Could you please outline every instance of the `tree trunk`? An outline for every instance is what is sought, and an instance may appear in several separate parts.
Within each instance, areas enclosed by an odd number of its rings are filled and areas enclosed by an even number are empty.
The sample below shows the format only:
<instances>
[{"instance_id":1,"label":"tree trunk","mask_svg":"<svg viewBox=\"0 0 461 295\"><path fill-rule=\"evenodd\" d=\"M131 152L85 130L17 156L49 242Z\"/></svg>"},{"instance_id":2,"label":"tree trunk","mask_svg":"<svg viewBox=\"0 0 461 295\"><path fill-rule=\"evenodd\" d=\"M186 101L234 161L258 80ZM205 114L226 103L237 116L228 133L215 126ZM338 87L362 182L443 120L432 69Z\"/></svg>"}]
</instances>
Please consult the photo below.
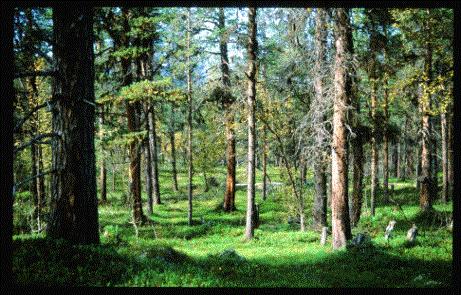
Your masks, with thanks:
<instances>
[{"instance_id":1,"label":"tree trunk","mask_svg":"<svg viewBox=\"0 0 461 295\"><path fill-rule=\"evenodd\" d=\"M225 212L230 212L235 210L235 193L236 171L235 131L234 130L234 114L231 108L234 101L230 95L227 95L230 97L223 98L223 103L226 114L225 115L226 141L227 141L226 156L227 167L226 188L224 198L223 208ZM224 8L220 6L219 10L218 23L218 27L221 32L219 42L220 48L222 83L226 93L229 94L231 86L229 68L228 49L227 47L228 37L226 32Z\"/></svg>"},{"instance_id":2,"label":"tree trunk","mask_svg":"<svg viewBox=\"0 0 461 295\"><path fill-rule=\"evenodd\" d=\"M46 189L45 184L44 175L43 175L38 178L38 194L40 203L40 207L43 208L46 206ZM38 157L38 174L44 172L43 161L42 148L40 145L37 147Z\"/></svg>"},{"instance_id":3,"label":"tree trunk","mask_svg":"<svg viewBox=\"0 0 461 295\"><path fill-rule=\"evenodd\" d=\"M447 115L447 160L448 164L447 171L448 196L447 200L448 199L454 200L453 199L453 189L454 181L453 183L454 175L454 167L453 144L453 110L451 106L448 110Z\"/></svg>"},{"instance_id":4,"label":"tree trunk","mask_svg":"<svg viewBox=\"0 0 461 295\"><path fill-rule=\"evenodd\" d=\"M255 120L255 109L256 87L256 52L257 44L256 33L257 29L256 20L256 8L250 7L248 10L248 45L247 49L248 57L248 69L246 74L248 78L247 90L248 124L248 157L247 180L248 185L247 194L247 204L246 221L245 238L248 240L254 238L255 203L255 143L256 139Z\"/></svg>"},{"instance_id":5,"label":"tree trunk","mask_svg":"<svg viewBox=\"0 0 461 295\"><path fill-rule=\"evenodd\" d=\"M189 180L188 193L188 224L191 226L193 223L193 206L192 202L193 192L193 173L192 142L192 111L193 107L192 90L192 67L190 57L190 52L187 57L187 83L188 105L188 167L188 176ZM189 7L187 17L188 21L187 28L187 49L189 53L190 51L191 41L191 12Z\"/></svg>"},{"instance_id":6,"label":"tree trunk","mask_svg":"<svg viewBox=\"0 0 461 295\"><path fill-rule=\"evenodd\" d=\"M104 123L104 107L102 107L101 110L101 114L99 119L100 125L100 134L99 134L101 142L101 152L100 150L101 158L100 177L101 197L101 201L104 203L108 202L107 201L107 185L106 187L107 179L107 172L105 160L103 155L104 151L104 148L102 143L103 137L102 126Z\"/></svg>"},{"instance_id":7,"label":"tree trunk","mask_svg":"<svg viewBox=\"0 0 461 295\"><path fill-rule=\"evenodd\" d=\"M153 213L153 193L152 178L153 180L152 173L152 160L151 155L152 153L150 147L150 130L149 119L146 120L146 125L145 127L148 132L148 135L147 142L144 146L144 150L146 162L145 168L146 176L146 192L148 201L147 212L150 217ZM146 116L150 117L149 116L149 103L145 102L144 108L146 112Z\"/></svg>"},{"instance_id":8,"label":"tree trunk","mask_svg":"<svg viewBox=\"0 0 461 295\"><path fill-rule=\"evenodd\" d=\"M421 175L420 180L421 180L419 197L420 199L420 206L421 210L426 211L432 209L432 203L435 198L434 195L435 191L433 181L431 162L431 148L430 146L432 142L431 135L431 118L429 113L431 105L430 93L426 90L420 89L420 103L422 114L422 139L421 162ZM431 76L432 50L430 43L428 43L425 59L424 71L423 76L424 82L429 87Z\"/></svg>"},{"instance_id":9,"label":"tree trunk","mask_svg":"<svg viewBox=\"0 0 461 295\"><path fill-rule=\"evenodd\" d=\"M267 199L267 163L268 147L267 134L267 130L265 126L263 128L263 137L264 135L263 142L264 140L263 147L263 182L262 199L265 200Z\"/></svg>"},{"instance_id":10,"label":"tree trunk","mask_svg":"<svg viewBox=\"0 0 461 295\"><path fill-rule=\"evenodd\" d=\"M115 165L116 164L112 163L112 192L115 192L116 186L116 176Z\"/></svg>"},{"instance_id":11,"label":"tree trunk","mask_svg":"<svg viewBox=\"0 0 461 295\"><path fill-rule=\"evenodd\" d=\"M172 127L171 125L172 131L171 129L169 133L171 149L172 165L172 171L173 189L174 191L178 191L177 173L176 162L176 157L175 138L174 119L172 116L171 121Z\"/></svg>"},{"instance_id":12,"label":"tree trunk","mask_svg":"<svg viewBox=\"0 0 461 295\"><path fill-rule=\"evenodd\" d=\"M421 170L421 163L422 145L420 140L417 147L416 146L417 152L417 161L416 170L415 172L417 181L416 182L416 188L419 192L420 189L420 185L421 181L420 182Z\"/></svg>"},{"instance_id":13,"label":"tree trunk","mask_svg":"<svg viewBox=\"0 0 461 295\"><path fill-rule=\"evenodd\" d=\"M225 212L230 212L236 210L235 203L235 187L236 177L235 179L236 171L235 144L234 123L234 115L232 110L226 109L226 136L227 146L226 150L227 168L226 185L226 189L224 199L224 203L223 208Z\"/></svg>"},{"instance_id":14,"label":"tree trunk","mask_svg":"<svg viewBox=\"0 0 461 295\"><path fill-rule=\"evenodd\" d=\"M36 219L39 213L38 214L39 208L39 194L37 188L38 190L38 178L33 178L30 183L29 189L31 193L32 200L34 205L34 211L33 215L34 219ZM37 159L37 148L35 144L31 144L31 175L33 176L38 174ZM32 122L31 127L31 135L33 136L37 135L37 130L35 124L35 122Z\"/></svg>"},{"instance_id":15,"label":"tree trunk","mask_svg":"<svg viewBox=\"0 0 461 295\"><path fill-rule=\"evenodd\" d=\"M371 168L370 172L371 182L371 194L370 199L371 215L374 216L375 214L375 202L377 194L378 182L378 150L376 136L377 123L376 120L377 96L376 91L376 72L375 65L376 53L372 51L371 71L370 75L371 91L371 108L372 126L371 149Z\"/></svg>"},{"instance_id":16,"label":"tree trunk","mask_svg":"<svg viewBox=\"0 0 461 295\"><path fill-rule=\"evenodd\" d=\"M155 121L156 121L155 112L155 106L151 104L151 110L148 114L149 134L149 142L151 155L152 171L152 181L153 199L153 203L157 205L157 204L161 204L158 173L158 150L156 126Z\"/></svg>"},{"instance_id":17,"label":"tree trunk","mask_svg":"<svg viewBox=\"0 0 461 295\"><path fill-rule=\"evenodd\" d=\"M447 175L448 170L447 149L447 126L446 113L442 113L441 116L441 129L442 151L442 167L443 177L442 188L443 186L442 193L442 201L443 203L447 203L448 199L448 173Z\"/></svg>"},{"instance_id":18,"label":"tree trunk","mask_svg":"<svg viewBox=\"0 0 461 295\"><path fill-rule=\"evenodd\" d=\"M141 194L140 164L141 157L140 148L140 144L137 139L133 139L129 144L129 163L130 161L128 177L129 193L129 198L133 203L133 219L134 223L141 225L145 223L147 219L143 212ZM140 128L139 124L140 106L140 102L138 101L131 103L126 100L125 103L128 127L128 132L138 132ZM128 16L129 13L127 8L123 6L122 11L123 25L122 23L123 32L120 38L121 39L116 41L122 43L119 45L126 47L130 46L129 38L127 33L130 31ZM122 76L122 86L127 86L131 84L133 80L133 76L131 66L131 59L125 58L121 60Z\"/></svg>"},{"instance_id":19,"label":"tree trunk","mask_svg":"<svg viewBox=\"0 0 461 295\"><path fill-rule=\"evenodd\" d=\"M438 178L437 176L439 168L439 163L437 155L438 151L437 146L437 140L435 136L431 134L431 138L430 149L432 165L432 183L434 191L434 199L432 200L436 200L438 195ZM431 132L435 132L436 128L436 123L435 121L436 117L431 117Z\"/></svg>"},{"instance_id":20,"label":"tree trunk","mask_svg":"<svg viewBox=\"0 0 461 295\"><path fill-rule=\"evenodd\" d=\"M347 159L346 118L346 107L350 104L351 82L351 78L347 71L348 58L352 53L352 37L349 19L349 13L347 9L341 8L337 8L335 16L336 20L335 25L336 47L334 84L335 90L333 124L332 161L332 198L331 202L332 210L332 227L333 249L338 249L346 246L346 241L352 237L350 225L348 202Z\"/></svg>"},{"instance_id":21,"label":"tree trunk","mask_svg":"<svg viewBox=\"0 0 461 295\"><path fill-rule=\"evenodd\" d=\"M401 151L400 153L401 147L401 142L400 138L394 142L393 149L393 154L394 178L395 176L398 180L399 179L401 178L401 170L400 172L401 162Z\"/></svg>"},{"instance_id":22,"label":"tree trunk","mask_svg":"<svg viewBox=\"0 0 461 295\"><path fill-rule=\"evenodd\" d=\"M389 148L388 127L389 118L388 105L388 101L387 80L387 73L385 73L386 78L384 84L385 84L384 95L384 116L385 116L383 140L383 203L388 205L389 199L388 185L389 181Z\"/></svg>"},{"instance_id":23,"label":"tree trunk","mask_svg":"<svg viewBox=\"0 0 461 295\"><path fill-rule=\"evenodd\" d=\"M59 134L59 138L53 138L52 147L52 169L56 171L52 177L52 193L51 216L47 230L48 236L55 239L62 238L78 244L99 243L99 233L94 136L94 123L95 119L93 31L93 8L68 4L64 6L56 6L53 10L54 38L53 55L56 63L55 68L57 72L53 87L53 99L55 103L53 109L52 126L53 132Z\"/></svg>"},{"instance_id":24,"label":"tree trunk","mask_svg":"<svg viewBox=\"0 0 461 295\"><path fill-rule=\"evenodd\" d=\"M353 164L353 183L352 202L351 215L351 225L356 226L360 219L362 203L363 203L363 178L364 174L363 167L364 169L363 148L363 142L360 133L356 138L354 138L352 142Z\"/></svg>"},{"instance_id":25,"label":"tree trunk","mask_svg":"<svg viewBox=\"0 0 461 295\"><path fill-rule=\"evenodd\" d=\"M327 225L327 205L326 178L324 158L324 153L327 152L323 150L324 138L322 135L322 130L318 130L316 137L316 150L314 162L315 193L314 200L313 211L314 227L320 229ZM315 99L315 104L311 104L313 108L317 105L321 106L324 99L324 86L322 72L325 67L326 52L326 41L327 29L326 18L327 14L326 9L318 7L316 17L315 47L316 51L315 54L316 58L314 66L314 73L316 74L314 79ZM323 108L314 120L320 120L314 125L318 128L322 128L325 116Z\"/></svg>"}]
</instances>

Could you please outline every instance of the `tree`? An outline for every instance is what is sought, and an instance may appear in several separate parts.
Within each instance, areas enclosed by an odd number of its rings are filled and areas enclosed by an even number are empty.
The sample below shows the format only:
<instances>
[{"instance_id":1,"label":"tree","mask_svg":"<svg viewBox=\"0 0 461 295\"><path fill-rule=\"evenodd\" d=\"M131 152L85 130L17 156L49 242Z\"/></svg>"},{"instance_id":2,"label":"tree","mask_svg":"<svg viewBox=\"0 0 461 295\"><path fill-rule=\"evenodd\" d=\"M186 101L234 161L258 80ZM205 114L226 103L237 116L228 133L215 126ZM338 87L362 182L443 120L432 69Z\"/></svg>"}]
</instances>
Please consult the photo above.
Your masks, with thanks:
<instances>
[{"instance_id":1,"label":"tree","mask_svg":"<svg viewBox=\"0 0 461 295\"><path fill-rule=\"evenodd\" d=\"M335 93L333 123L332 156L332 198L331 202L332 212L332 227L333 249L338 249L346 245L346 241L352 238L349 216L348 203L347 159L346 122L346 109L350 104L351 100L350 96L351 92L351 78L347 70L349 66L349 60L352 53L352 37L348 10L343 8L337 8L335 16L335 43L336 47L335 64Z\"/></svg>"},{"instance_id":2,"label":"tree","mask_svg":"<svg viewBox=\"0 0 461 295\"><path fill-rule=\"evenodd\" d=\"M193 222L192 212L193 208L192 206L193 186L193 177L192 138L192 112L193 108L192 91L192 67L190 58L192 53L190 52L191 46L191 35L192 31L191 22L191 13L190 8L188 8L187 15L187 35L186 39L187 53L187 86L188 108L188 166L188 222L191 226Z\"/></svg>"},{"instance_id":3,"label":"tree","mask_svg":"<svg viewBox=\"0 0 461 295\"><path fill-rule=\"evenodd\" d=\"M221 62L221 67L223 90L223 96L221 99L225 113L225 121L227 145L226 152L227 171L226 182L226 187L223 206L224 211L228 212L236 210L235 205L236 160L234 122L234 115L231 107L235 100L235 98L230 94L231 80L230 81L229 64L227 42L230 32L226 30L224 8L220 7L219 10L219 23L218 28L220 32L219 39L219 43Z\"/></svg>"},{"instance_id":4,"label":"tree","mask_svg":"<svg viewBox=\"0 0 461 295\"><path fill-rule=\"evenodd\" d=\"M317 228L321 228L327 225L326 169L325 164L326 152L324 147L325 135L323 131L323 123L326 119L325 109L319 109L313 119L317 122L314 123L315 129L316 151L314 155L315 159L314 167L315 193L313 211L314 224ZM312 102L311 109L322 106L322 101L326 100L325 96L323 72L326 65L326 46L327 24L326 20L327 12L325 8L318 8L316 15L315 40L315 55L316 57L314 67L314 80L315 98Z\"/></svg>"},{"instance_id":5,"label":"tree","mask_svg":"<svg viewBox=\"0 0 461 295\"><path fill-rule=\"evenodd\" d=\"M247 206L246 221L245 238L248 240L253 238L254 232L256 215L255 196L255 143L256 139L255 126L255 108L256 86L256 52L257 46L256 33L257 29L256 20L256 8L250 7L248 10L248 43L247 47L248 59L248 70L246 73L248 80L247 85L248 131L248 155L247 178L248 185L247 192Z\"/></svg>"},{"instance_id":6,"label":"tree","mask_svg":"<svg viewBox=\"0 0 461 295\"><path fill-rule=\"evenodd\" d=\"M70 5L56 7L53 12L54 38L53 56L56 62L57 75L54 81L53 92L53 132L57 134L53 139L52 157L54 174L52 180L52 211L50 220L48 224L47 235L53 238L63 238L72 242L80 244L99 243L98 206L97 207L94 135L94 124L95 118L93 32L93 12L92 8L78 6Z\"/></svg>"}]
</instances>

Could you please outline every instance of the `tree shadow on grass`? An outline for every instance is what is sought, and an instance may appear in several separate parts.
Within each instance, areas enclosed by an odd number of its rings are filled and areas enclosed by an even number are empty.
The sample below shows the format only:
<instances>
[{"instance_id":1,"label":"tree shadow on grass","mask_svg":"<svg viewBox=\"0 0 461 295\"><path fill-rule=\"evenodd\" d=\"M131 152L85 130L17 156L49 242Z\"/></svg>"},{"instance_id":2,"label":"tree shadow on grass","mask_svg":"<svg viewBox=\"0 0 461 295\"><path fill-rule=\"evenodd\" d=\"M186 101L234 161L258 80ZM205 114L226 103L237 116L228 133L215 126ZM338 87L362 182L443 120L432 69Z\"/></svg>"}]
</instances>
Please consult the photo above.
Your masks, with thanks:
<instances>
[{"instance_id":1,"label":"tree shadow on grass","mask_svg":"<svg viewBox=\"0 0 461 295\"><path fill-rule=\"evenodd\" d=\"M137 268L136 261L120 255L116 251L112 246L93 245L75 246L63 240L53 240L45 238L38 239L13 240L13 269L14 283L19 286L32 285L45 287L52 286L103 286L114 285L127 279L127 268Z\"/></svg>"},{"instance_id":2,"label":"tree shadow on grass","mask_svg":"<svg viewBox=\"0 0 461 295\"><path fill-rule=\"evenodd\" d=\"M384 248L374 248L355 250L348 250L330 253L326 258L312 262L310 257L287 253L285 257L274 258L288 262L273 264L264 259L254 260L233 265L225 261L221 263L212 257L197 261L197 267L206 269L207 273L219 282L219 286L248 287L450 287L452 266L450 262L439 260L428 261L416 259L408 259L389 254Z\"/></svg>"},{"instance_id":3,"label":"tree shadow on grass","mask_svg":"<svg viewBox=\"0 0 461 295\"><path fill-rule=\"evenodd\" d=\"M17 285L55 286L100 286L132 284L138 276L152 282L169 282L170 276L174 277L178 286L186 285L189 278L196 283L209 281L212 286L243 287L451 287L452 277L452 262L435 259L425 260L394 255L386 248L374 246L363 248L355 248L329 253L329 246L325 247L326 252L317 257L310 257L300 253L288 253L274 257L264 257L256 259L247 259L242 256L225 257L218 255L209 255L204 258L193 258L172 248L163 246L145 247L132 250L130 255L122 256L116 252L114 247L105 245L91 246L73 246L63 241L53 241L45 239L14 240L13 273Z\"/></svg>"}]
</instances>

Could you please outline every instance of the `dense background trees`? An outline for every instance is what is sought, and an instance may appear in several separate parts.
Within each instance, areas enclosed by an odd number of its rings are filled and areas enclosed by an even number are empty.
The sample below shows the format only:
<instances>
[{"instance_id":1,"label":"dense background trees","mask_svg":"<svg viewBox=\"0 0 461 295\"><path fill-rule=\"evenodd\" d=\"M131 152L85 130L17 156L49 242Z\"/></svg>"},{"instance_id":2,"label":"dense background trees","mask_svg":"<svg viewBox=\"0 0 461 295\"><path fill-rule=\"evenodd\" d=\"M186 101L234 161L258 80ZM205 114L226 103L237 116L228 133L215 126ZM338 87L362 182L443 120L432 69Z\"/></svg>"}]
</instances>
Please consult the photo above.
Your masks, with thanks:
<instances>
[{"instance_id":1,"label":"dense background trees","mask_svg":"<svg viewBox=\"0 0 461 295\"><path fill-rule=\"evenodd\" d=\"M185 8L99 7L91 9L62 8L15 8L14 13L15 92L14 109L14 202L15 233L40 233L48 226L47 236L67 239L75 243L98 243L103 230L98 223L98 207L130 209L130 221L137 234L148 228L142 225L162 226L163 211L187 199L187 211L182 212L190 228L206 226L208 215L199 210L208 196L216 203L206 203L210 212L218 212L227 221L246 211L246 229L243 235L248 241L259 235L255 228L268 221L260 219L261 207L273 201L276 210L284 214L284 219L304 233L313 232L319 235L323 228L331 226L333 249L347 246L364 218L380 219L377 208L401 208L403 201L418 201L421 211L432 215L434 204L453 200L453 10L446 8L429 9L223 8ZM403 182L415 191L401 199L395 194ZM239 188L246 191L246 208L236 206ZM237 222L243 232L243 219Z\"/></svg>"}]
</instances>

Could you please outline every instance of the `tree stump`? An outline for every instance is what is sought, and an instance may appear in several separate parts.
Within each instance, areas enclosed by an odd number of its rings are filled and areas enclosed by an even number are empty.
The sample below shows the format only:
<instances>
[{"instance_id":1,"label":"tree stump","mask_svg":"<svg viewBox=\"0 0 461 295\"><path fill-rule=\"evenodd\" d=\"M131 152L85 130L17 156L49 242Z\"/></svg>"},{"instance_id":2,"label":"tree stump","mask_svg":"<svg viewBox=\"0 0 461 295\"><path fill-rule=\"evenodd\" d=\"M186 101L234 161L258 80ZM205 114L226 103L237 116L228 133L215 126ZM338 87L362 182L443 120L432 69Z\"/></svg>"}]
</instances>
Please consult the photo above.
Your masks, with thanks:
<instances>
[{"instance_id":1,"label":"tree stump","mask_svg":"<svg viewBox=\"0 0 461 295\"><path fill-rule=\"evenodd\" d=\"M407 233L407 237L406 237L408 242L411 243L415 243L417 235L417 227L414 223L410 229L409 229Z\"/></svg>"},{"instance_id":2,"label":"tree stump","mask_svg":"<svg viewBox=\"0 0 461 295\"><path fill-rule=\"evenodd\" d=\"M396 222L395 220L391 220L386 228L385 235L385 237L386 241L388 241L390 237L391 239L391 234L394 229Z\"/></svg>"}]
</instances>

